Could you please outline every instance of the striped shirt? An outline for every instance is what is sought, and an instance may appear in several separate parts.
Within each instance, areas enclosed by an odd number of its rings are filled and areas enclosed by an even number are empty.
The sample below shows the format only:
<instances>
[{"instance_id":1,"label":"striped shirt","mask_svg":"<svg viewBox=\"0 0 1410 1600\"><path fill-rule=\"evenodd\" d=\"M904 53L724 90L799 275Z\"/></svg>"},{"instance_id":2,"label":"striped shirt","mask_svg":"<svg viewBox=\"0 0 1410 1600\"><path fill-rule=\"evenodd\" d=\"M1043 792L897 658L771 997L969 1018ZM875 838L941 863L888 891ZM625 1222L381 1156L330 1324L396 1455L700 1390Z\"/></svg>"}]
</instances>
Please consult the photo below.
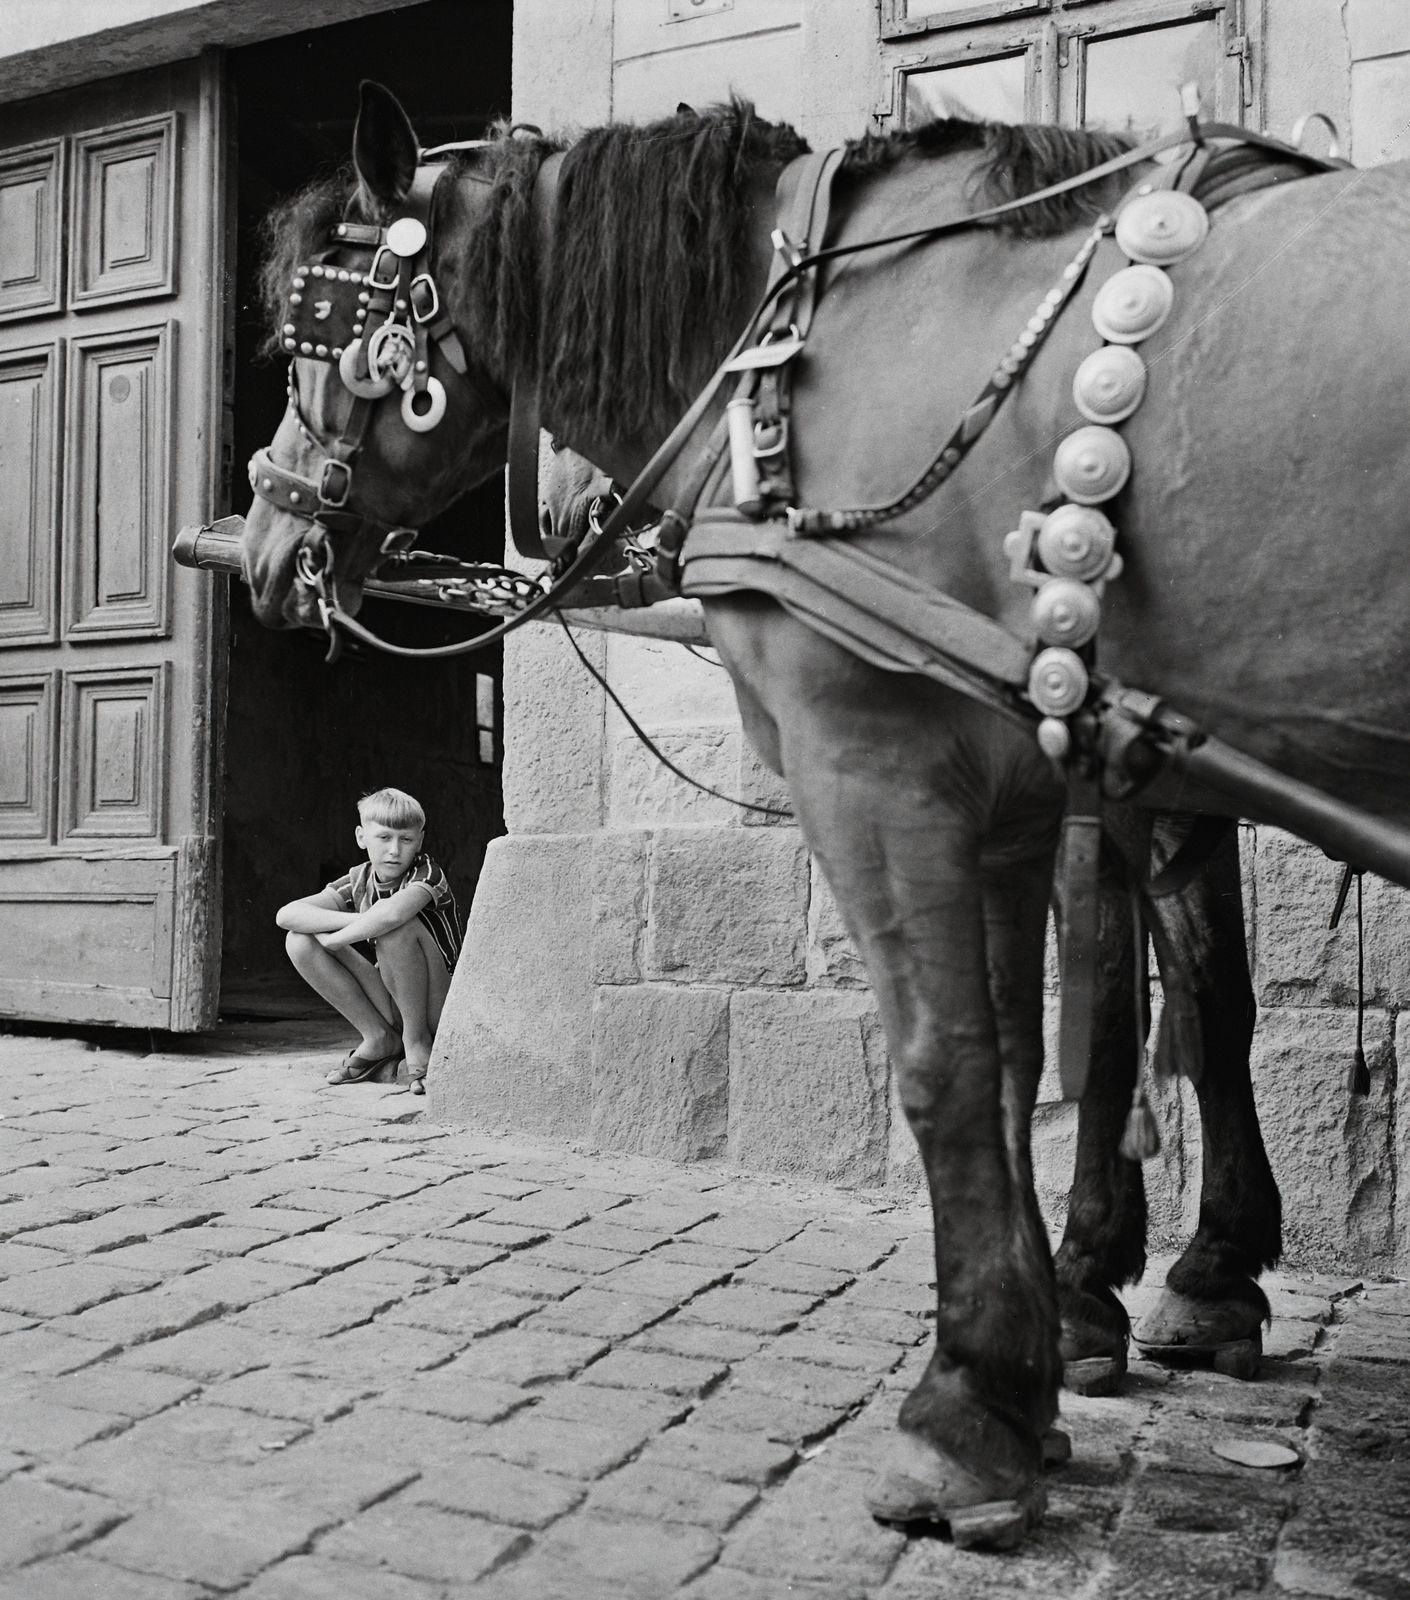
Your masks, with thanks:
<instances>
[{"instance_id":1,"label":"striped shirt","mask_svg":"<svg viewBox=\"0 0 1410 1600\"><path fill-rule=\"evenodd\" d=\"M380 882L370 861L363 861L326 887L339 898L346 910L355 914L368 911L378 902L409 886L421 885L430 891L432 899L417 915L434 938L449 971L453 971L462 940L455 900L443 869L424 851L417 856L404 874L390 882Z\"/></svg>"}]
</instances>

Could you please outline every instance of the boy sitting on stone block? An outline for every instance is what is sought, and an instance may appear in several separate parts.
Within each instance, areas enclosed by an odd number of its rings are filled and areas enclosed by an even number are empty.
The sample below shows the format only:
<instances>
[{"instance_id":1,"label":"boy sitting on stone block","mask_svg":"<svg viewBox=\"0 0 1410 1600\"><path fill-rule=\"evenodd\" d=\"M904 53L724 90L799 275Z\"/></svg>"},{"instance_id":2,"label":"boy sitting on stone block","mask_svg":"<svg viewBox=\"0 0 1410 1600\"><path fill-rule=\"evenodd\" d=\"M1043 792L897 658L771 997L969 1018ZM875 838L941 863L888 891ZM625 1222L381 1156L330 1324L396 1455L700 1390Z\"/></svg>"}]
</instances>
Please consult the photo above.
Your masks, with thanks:
<instances>
[{"instance_id":1,"label":"boy sitting on stone block","mask_svg":"<svg viewBox=\"0 0 1410 1600\"><path fill-rule=\"evenodd\" d=\"M360 799L356 843L369 857L318 893L282 906L275 920L287 932L286 949L298 973L360 1032L362 1040L326 1079L332 1085L367 1080L405 1059L413 1093L424 1093L423 1081L460 944L456 905L443 870L422 850L426 815L417 800L396 788L382 788ZM376 943L375 967L350 947L361 940Z\"/></svg>"}]
</instances>

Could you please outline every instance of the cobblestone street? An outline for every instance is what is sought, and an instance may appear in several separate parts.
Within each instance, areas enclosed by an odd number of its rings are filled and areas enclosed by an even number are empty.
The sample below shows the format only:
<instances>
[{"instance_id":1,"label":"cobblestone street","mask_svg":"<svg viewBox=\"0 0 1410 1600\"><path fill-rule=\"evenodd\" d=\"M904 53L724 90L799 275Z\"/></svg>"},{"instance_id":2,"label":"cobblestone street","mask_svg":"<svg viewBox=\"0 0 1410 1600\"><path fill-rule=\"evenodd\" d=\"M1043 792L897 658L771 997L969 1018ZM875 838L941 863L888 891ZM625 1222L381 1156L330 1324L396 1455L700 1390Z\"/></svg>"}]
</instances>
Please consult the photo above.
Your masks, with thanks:
<instances>
[{"instance_id":1,"label":"cobblestone street","mask_svg":"<svg viewBox=\"0 0 1410 1600\"><path fill-rule=\"evenodd\" d=\"M1074 1459L1050 1473L1047 1523L1017 1555L981 1555L877 1526L862 1499L900 1400L926 1360L930 1252L925 1213L911 1201L765 1181L710 1163L684 1167L542 1147L429 1123L421 1101L392 1085L328 1089L322 1079L343 1045L321 1024L241 1024L154 1052L29 1035L0 1037L0 1591L7 1600L181 1600L234 1591L251 1600L627 1600L683 1593L695 1600L932 1600L952 1596L1410 1596L1410 1287L1312 1276L1267 1278L1276 1314L1259 1383L1135 1364L1121 1398L1063 1401ZM1210 1447L1230 1437L1291 1444L1302 1466L1277 1472L1229 1464Z\"/></svg>"}]
</instances>

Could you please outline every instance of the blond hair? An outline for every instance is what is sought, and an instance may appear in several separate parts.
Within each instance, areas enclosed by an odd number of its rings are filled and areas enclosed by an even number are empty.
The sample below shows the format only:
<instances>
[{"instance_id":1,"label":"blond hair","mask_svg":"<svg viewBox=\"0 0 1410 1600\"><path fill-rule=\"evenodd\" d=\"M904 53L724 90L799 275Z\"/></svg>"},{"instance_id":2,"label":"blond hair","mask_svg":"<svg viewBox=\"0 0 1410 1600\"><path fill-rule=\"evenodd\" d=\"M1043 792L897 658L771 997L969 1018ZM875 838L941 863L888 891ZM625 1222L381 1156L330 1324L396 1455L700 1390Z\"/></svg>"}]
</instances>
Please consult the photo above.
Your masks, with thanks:
<instances>
[{"instance_id":1,"label":"blond hair","mask_svg":"<svg viewBox=\"0 0 1410 1600\"><path fill-rule=\"evenodd\" d=\"M361 823L376 823L389 828L404 829L414 827L424 830L426 821L424 809L416 799L403 791L392 787L384 787L363 795L357 804Z\"/></svg>"}]
</instances>

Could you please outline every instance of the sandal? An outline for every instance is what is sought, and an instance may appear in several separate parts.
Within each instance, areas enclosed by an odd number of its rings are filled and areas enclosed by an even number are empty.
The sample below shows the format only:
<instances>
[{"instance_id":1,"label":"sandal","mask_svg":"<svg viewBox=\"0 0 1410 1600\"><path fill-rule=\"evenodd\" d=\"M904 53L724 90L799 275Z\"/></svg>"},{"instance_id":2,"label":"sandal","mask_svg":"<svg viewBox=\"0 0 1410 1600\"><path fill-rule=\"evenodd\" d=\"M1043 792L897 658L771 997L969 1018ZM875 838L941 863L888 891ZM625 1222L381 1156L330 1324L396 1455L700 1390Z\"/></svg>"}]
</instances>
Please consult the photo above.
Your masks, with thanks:
<instances>
[{"instance_id":1,"label":"sandal","mask_svg":"<svg viewBox=\"0 0 1410 1600\"><path fill-rule=\"evenodd\" d=\"M354 1047L339 1065L326 1076L326 1083L337 1086L365 1081L371 1078L389 1063L399 1063L402 1057L399 1049L379 1059L371 1060L358 1056Z\"/></svg>"}]
</instances>

